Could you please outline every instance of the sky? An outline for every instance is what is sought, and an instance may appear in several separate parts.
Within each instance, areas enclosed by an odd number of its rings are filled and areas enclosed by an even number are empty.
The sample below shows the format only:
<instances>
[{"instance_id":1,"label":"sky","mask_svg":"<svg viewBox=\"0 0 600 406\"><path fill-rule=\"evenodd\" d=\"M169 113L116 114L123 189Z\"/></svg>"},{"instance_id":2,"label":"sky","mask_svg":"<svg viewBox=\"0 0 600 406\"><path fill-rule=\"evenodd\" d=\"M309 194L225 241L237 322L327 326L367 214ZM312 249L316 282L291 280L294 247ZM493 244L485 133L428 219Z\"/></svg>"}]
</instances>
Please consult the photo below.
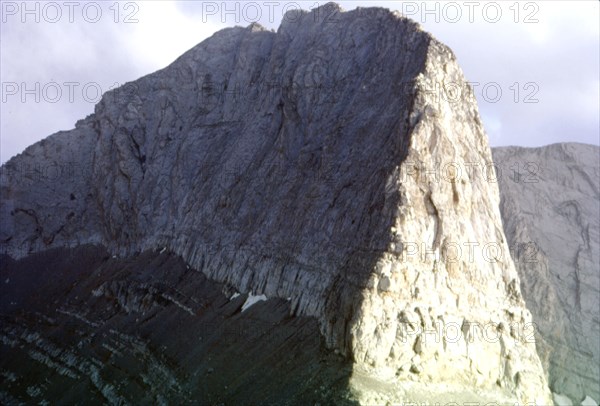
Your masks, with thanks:
<instances>
[{"instance_id":1,"label":"sky","mask_svg":"<svg viewBox=\"0 0 600 406\"><path fill-rule=\"evenodd\" d=\"M2 99L0 115L0 159L3 163L33 143L57 131L73 129L76 121L92 113L103 92L165 67L180 55L220 29L257 22L268 28L277 29L285 12L299 8L309 10L328 3L315 1L252 1L248 2L218 1L41 1L7 1L1 0L0 79L2 86ZM419 23L439 40L452 48L468 80L474 88L483 122L492 146L514 145L537 146L570 141L599 145L600 80L600 2L593 0L579 1L427 1L369 1L368 5L398 10ZM344 10L351 10L368 2L338 1Z\"/></svg>"}]
</instances>

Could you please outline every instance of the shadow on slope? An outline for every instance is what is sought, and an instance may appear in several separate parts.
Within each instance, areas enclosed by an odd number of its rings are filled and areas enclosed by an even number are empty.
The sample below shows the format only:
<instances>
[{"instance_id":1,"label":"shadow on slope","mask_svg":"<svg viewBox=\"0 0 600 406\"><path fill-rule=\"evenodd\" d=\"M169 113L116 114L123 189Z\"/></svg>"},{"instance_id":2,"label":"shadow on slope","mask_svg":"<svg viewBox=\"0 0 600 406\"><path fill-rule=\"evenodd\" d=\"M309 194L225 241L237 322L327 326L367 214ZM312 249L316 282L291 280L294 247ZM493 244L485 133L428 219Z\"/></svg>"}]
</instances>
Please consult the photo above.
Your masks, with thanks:
<instances>
[{"instance_id":1,"label":"shadow on slope","mask_svg":"<svg viewBox=\"0 0 600 406\"><path fill-rule=\"evenodd\" d=\"M353 405L346 390L351 368L348 361L326 349L315 318L289 317L289 302L279 299L258 302L241 313L246 296L242 294L230 300L231 292L226 286L209 281L202 274L191 269L180 258L168 253L145 252L129 259L114 259L102 248L87 245L74 249L56 249L15 261L3 255L0 270L0 302L2 343L0 347L0 399L3 404L48 401L52 403L142 403L249 404L312 404L316 402Z\"/></svg>"}]
</instances>

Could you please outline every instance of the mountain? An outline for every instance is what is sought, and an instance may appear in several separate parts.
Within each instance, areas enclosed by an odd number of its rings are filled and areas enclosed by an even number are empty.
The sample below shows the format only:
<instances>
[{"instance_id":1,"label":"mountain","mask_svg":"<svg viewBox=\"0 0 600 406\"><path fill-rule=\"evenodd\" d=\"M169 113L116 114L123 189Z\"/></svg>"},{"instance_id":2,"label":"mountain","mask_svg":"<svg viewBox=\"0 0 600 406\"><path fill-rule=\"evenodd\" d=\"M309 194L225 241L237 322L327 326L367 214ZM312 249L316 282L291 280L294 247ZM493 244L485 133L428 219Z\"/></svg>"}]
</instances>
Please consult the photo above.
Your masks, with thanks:
<instances>
[{"instance_id":1,"label":"mountain","mask_svg":"<svg viewBox=\"0 0 600 406\"><path fill-rule=\"evenodd\" d=\"M501 194L501 210L505 231L521 281L521 289L537 327L537 347L545 369L549 375L549 384L554 392L568 396L576 405L587 396L600 401L600 318L598 310L600 306L600 219L600 147L592 145L565 143L536 148L505 147L493 149L493 158L499 170L498 182Z\"/></svg>"},{"instance_id":2,"label":"mountain","mask_svg":"<svg viewBox=\"0 0 600 406\"><path fill-rule=\"evenodd\" d=\"M329 404L357 404L349 399L348 384L352 369L350 361L326 349L315 318L291 317L289 304L284 298L260 301L247 308L248 294L235 294L224 285L209 281L203 274L190 268L180 257L170 253L149 251L127 259L112 258L104 248L85 245L71 249L54 249L31 255L18 261L3 257L0 267L2 278L0 309L2 313L0 356L0 403L7 405L27 403L98 404L295 404L325 402Z\"/></svg>"},{"instance_id":3,"label":"mountain","mask_svg":"<svg viewBox=\"0 0 600 406\"><path fill-rule=\"evenodd\" d=\"M329 355L321 355L318 341L306 350L311 362L295 376L298 357L259 346L255 350L279 365L276 384L270 371L265 380L290 393L288 402L303 404L307 392L319 393L322 370L349 387L347 400L368 404L402 401L483 401L551 403L550 392L533 337L527 332L533 320L521 293L519 277L509 254L500 214L498 186L478 176L451 176L439 163L450 162L462 168L473 162L491 162L492 156L473 95L451 50L409 20L385 9L369 8L345 12L332 2L310 12L289 11L276 33L256 25L221 30L180 57L168 67L105 94L92 115L78 122L74 130L57 133L31 146L3 166L0 212L4 292L17 292L15 298L3 304L3 368L7 370L3 392L18 401L36 395L66 401L47 380L92 393L104 402L136 402L128 396L130 386L161 403L156 381L168 386L167 399L198 399L211 403L215 389L189 394L205 361L222 347L197 347L192 332L205 318L195 316L210 307L209 320L224 320L232 312L242 320L243 298L282 300L274 304L256 303L246 311L286 307L290 315L315 321ZM229 306L195 275L216 284L213 289L244 294ZM176 277L157 264L165 253L179 259ZM246 343L236 343L240 366L257 359ZM252 395L253 375L240 375L235 393ZM442 97L436 89L449 82L459 87L462 97ZM351 374L339 376L326 365L345 362L350 361ZM44 366L44 382L32 378L33 366ZM188 363L187 352L199 363L198 370ZM293 351L298 346L267 338ZM162 320L166 322L156 333L148 330ZM224 387L219 396L238 399ZM156 320L149 322L144 318L151 309ZM49 308L26 304L46 302L52 303ZM309 331L296 325L292 335ZM298 377L311 388L297 388ZM268 316L257 327L268 329ZM43 278L38 267L49 263ZM47 280L49 272L61 279Z\"/></svg>"}]
</instances>

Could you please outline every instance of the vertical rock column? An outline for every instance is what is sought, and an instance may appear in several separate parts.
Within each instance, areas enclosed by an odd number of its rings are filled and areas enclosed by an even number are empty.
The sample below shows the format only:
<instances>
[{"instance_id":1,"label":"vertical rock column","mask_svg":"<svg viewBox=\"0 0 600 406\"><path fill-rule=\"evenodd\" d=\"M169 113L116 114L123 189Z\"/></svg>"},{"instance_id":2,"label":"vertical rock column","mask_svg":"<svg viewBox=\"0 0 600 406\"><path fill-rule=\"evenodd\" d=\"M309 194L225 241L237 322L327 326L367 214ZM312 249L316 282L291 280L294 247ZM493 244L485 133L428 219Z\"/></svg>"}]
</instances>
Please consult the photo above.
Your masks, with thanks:
<instances>
[{"instance_id":1,"label":"vertical rock column","mask_svg":"<svg viewBox=\"0 0 600 406\"><path fill-rule=\"evenodd\" d=\"M491 161L491 154L474 99L450 50L433 39L429 47L425 70L417 79L415 100L409 118L411 129L408 156L389 178L386 194L400 193L400 205L383 209L394 212L391 243L378 261L362 294L362 302L356 311L349 330L352 353L357 363L371 373L386 379L395 377L401 381L446 382L490 390L505 390L516 394L520 401L547 405L552 403L540 361L536 353L531 316L521 296L518 277L509 254L499 212L499 191L492 174L482 172Z\"/></svg>"}]
</instances>

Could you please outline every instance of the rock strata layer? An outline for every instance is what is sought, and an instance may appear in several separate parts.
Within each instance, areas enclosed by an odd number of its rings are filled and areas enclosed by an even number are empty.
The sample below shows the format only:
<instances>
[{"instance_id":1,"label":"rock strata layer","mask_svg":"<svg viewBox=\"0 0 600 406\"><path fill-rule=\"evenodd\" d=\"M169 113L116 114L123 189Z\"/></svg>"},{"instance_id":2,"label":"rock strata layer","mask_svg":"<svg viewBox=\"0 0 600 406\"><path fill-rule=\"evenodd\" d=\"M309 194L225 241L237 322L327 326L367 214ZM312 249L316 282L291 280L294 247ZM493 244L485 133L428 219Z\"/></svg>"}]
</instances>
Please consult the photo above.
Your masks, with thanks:
<instances>
[{"instance_id":1,"label":"rock strata layer","mask_svg":"<svg viewBox=\"0 0 600 406\"><path fill-rule=\"evenodd\" d=\"M341 405L356 405L347 387L352 368L348 361L326 349L315 318L289 317L289 303L281 298L259 302L241 312L248 295L238 294L230 287L212 282L171 253L147 252L125 259L112 258L104 249L92 246L82 246L75 249L53 249L16 261L0 256L0 309L2 316L0 327L0 402L4 405L33 404L88 404L135 405L139 404L256 405L302 405L319 403Z\"/></svg>"},{"instance_id":2,"label":"rock strata layer","mask_svg":"<svg viewBox=\"0 0 600 406\"><path fill-rule=\"evenodd\" d=\"M489 254L489 248L509 252L500 220L498 186L476 176L451 179L438 176L442 162L491 162L491 154L473 97L451 50L406 18L383 9L371 8L344 12L331 3L310 12L289 12L276 33L255 25L222 30L184 54L170 66L104 95L94 114L78 122L75 129L53 135L27 149L3 166L0 240L6 253L15 259L53 248L99 243L121 258L164 247L211 279L257 295L290 299L292 314L316 317L327 344L352 358L356 374L391 386L398 384L446 393L450 387L486 393L493 398L550 404L550 395L535 345L530 336L531 316L520 293L520 282L511 259ZM436 89L456 83L464 92L461 97L442 97ZM363 394L365 403L374 395L367 390Z\"/></svg>"}]
</instances>

